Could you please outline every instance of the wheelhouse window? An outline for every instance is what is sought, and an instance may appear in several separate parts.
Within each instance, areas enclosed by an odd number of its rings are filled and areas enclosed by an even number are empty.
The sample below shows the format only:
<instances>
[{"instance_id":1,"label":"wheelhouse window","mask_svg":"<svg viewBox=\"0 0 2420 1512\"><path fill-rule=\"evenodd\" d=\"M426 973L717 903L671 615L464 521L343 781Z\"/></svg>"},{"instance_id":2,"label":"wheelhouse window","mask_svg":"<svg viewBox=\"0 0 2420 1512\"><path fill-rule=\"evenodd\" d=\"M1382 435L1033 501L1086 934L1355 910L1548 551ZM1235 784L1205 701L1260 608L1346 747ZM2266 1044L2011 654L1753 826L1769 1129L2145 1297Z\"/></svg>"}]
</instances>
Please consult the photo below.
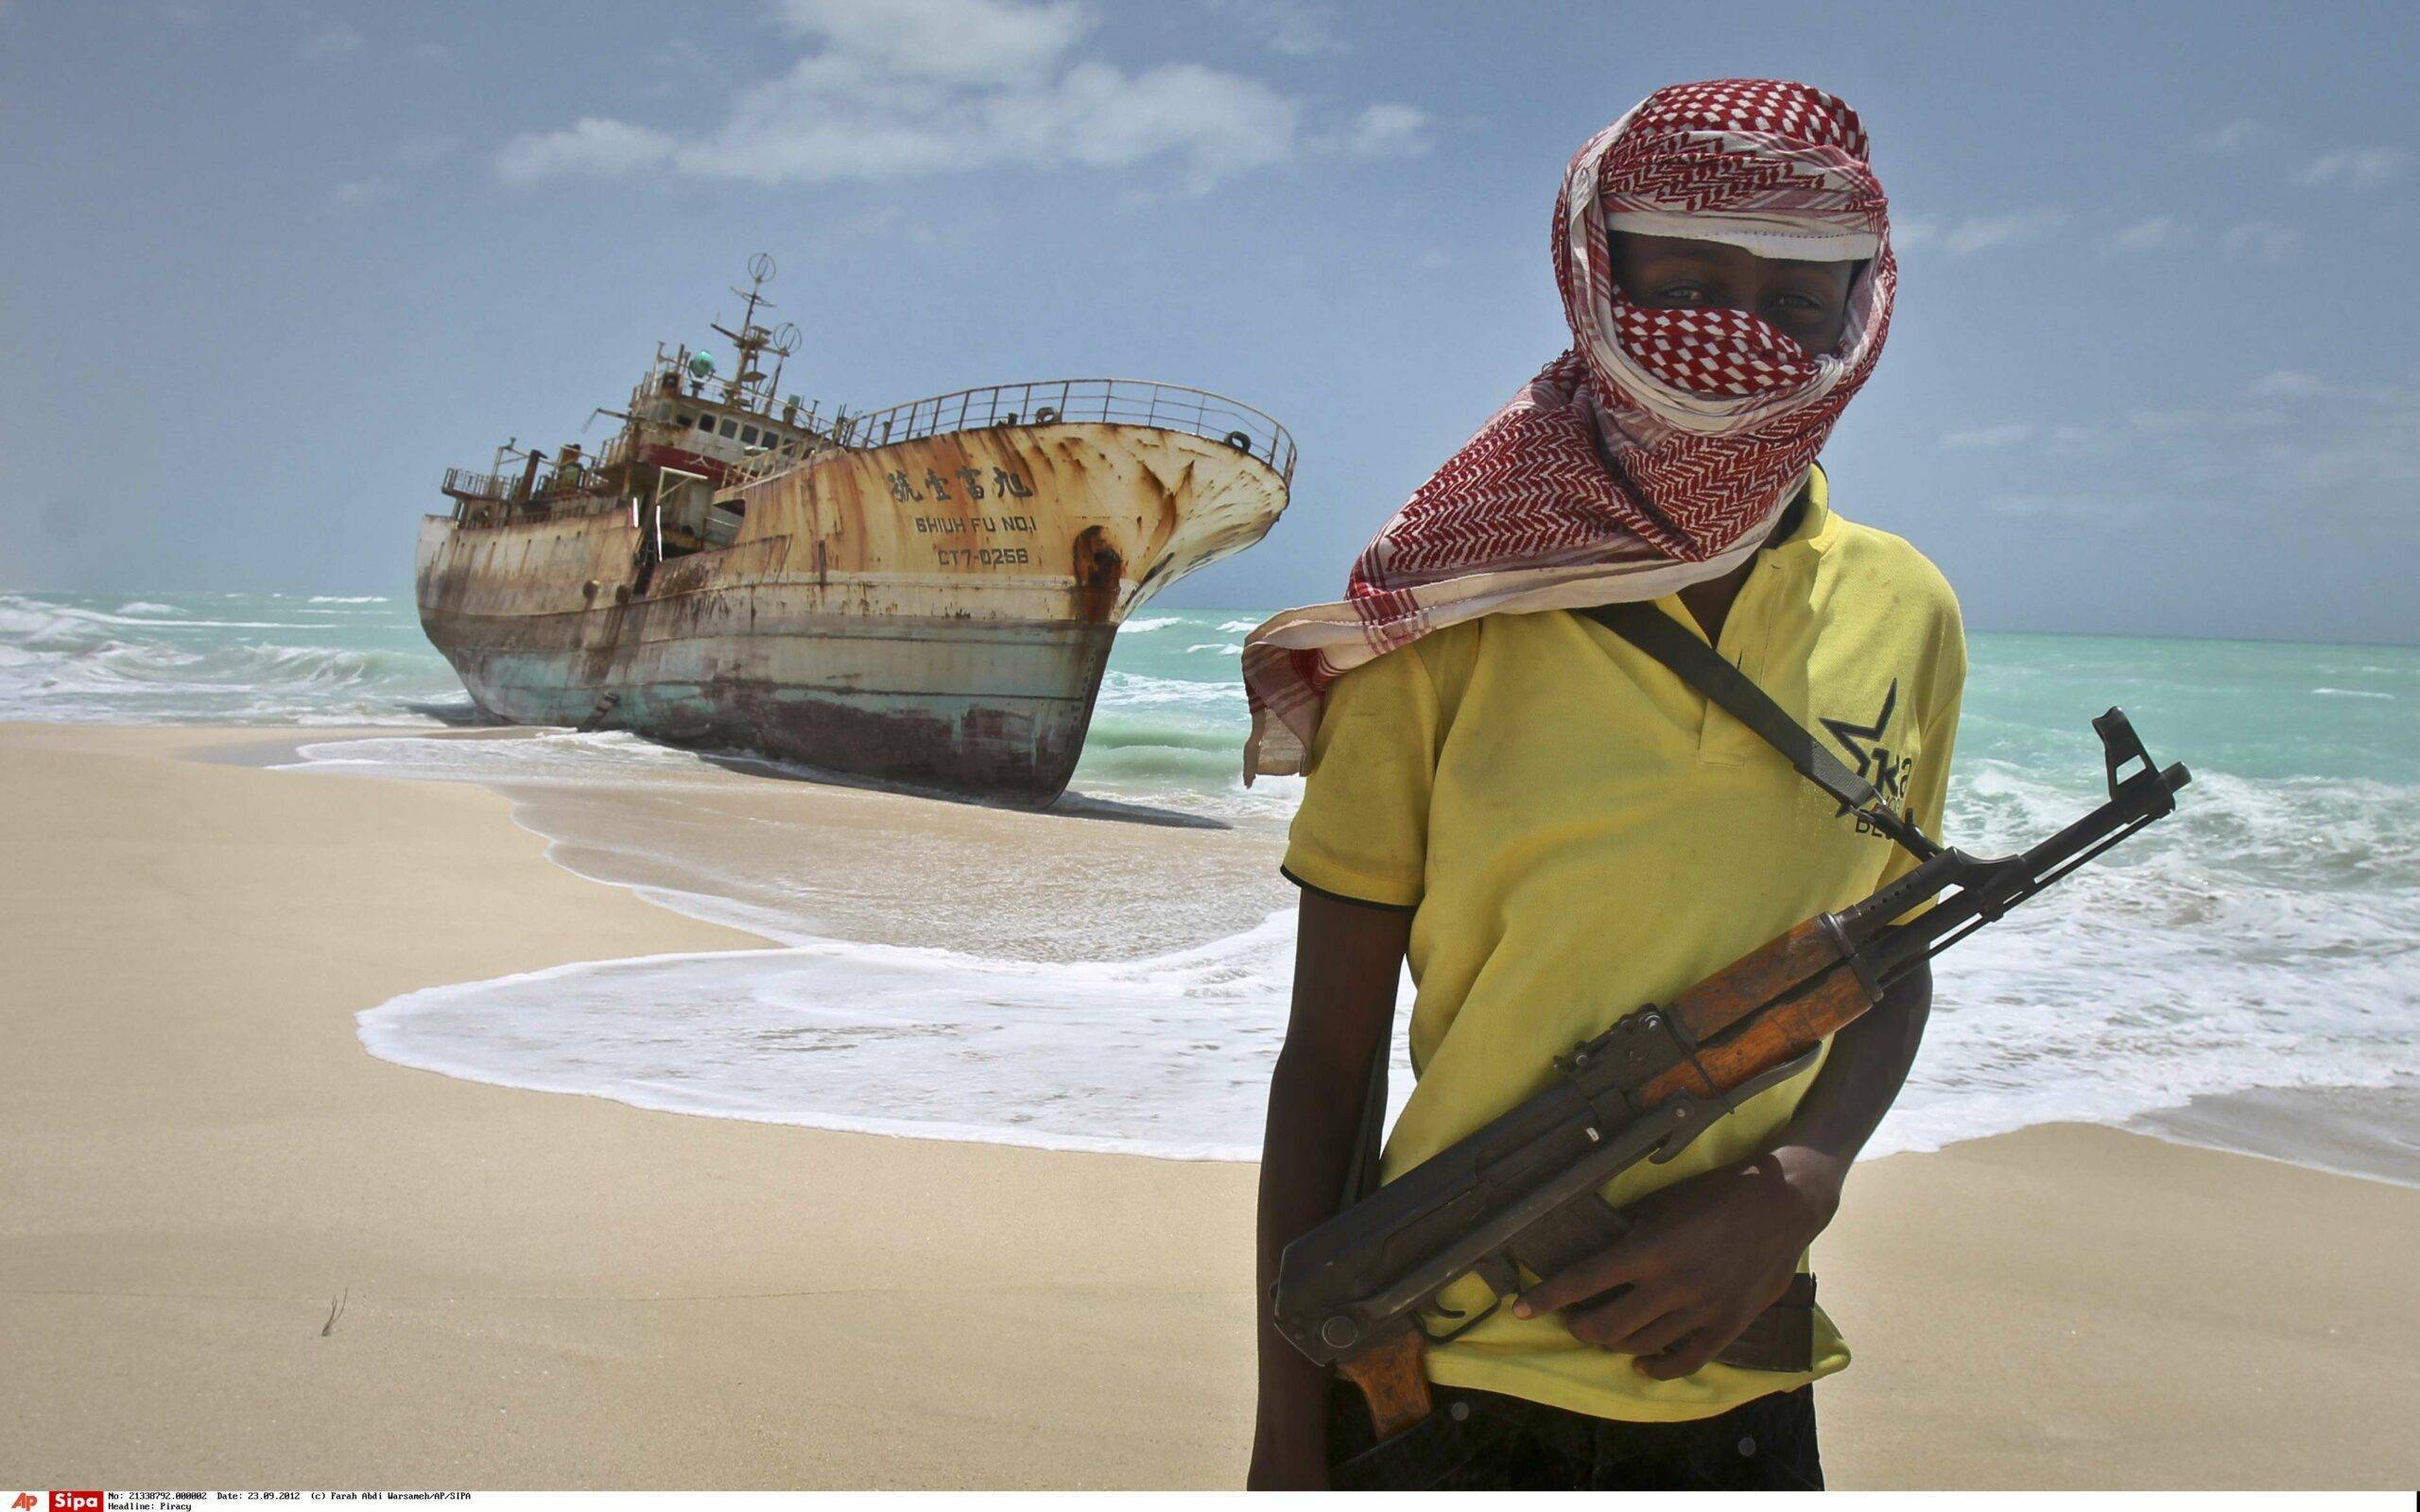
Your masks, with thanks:
<instances>
[{"instance_id":1,"label":"wheelhouse window","mask_svg":"<svg viewBox=\"0 0 2420 1512\"><path fill-rule=\"evenodd\" d=\"M696 419L697 428L711 434L715 427L715 417L710 414L701 414Z\"/></svg>"},{"instance_id":2,"label":"wheelhouse window","mask_svg":"<svg viewBox=\"0 0 2420 1512\"><path fill-rule=\"evenodd\" d=\"M743 443L752 446L756 444L759 438L757 428L752 424L742 427L741 438Z\"/></svg>"},{"instance_id":3,"label":"wheelhouse window","mask_svg":"<svg viewBox=\"0 0 2420 1512\"><path fill-rule=\"evenodd\" d=\"M737 425L735 420L726 419L721 421L718 433L725 438L735 438Z\"/></svg>"}]
</instances>

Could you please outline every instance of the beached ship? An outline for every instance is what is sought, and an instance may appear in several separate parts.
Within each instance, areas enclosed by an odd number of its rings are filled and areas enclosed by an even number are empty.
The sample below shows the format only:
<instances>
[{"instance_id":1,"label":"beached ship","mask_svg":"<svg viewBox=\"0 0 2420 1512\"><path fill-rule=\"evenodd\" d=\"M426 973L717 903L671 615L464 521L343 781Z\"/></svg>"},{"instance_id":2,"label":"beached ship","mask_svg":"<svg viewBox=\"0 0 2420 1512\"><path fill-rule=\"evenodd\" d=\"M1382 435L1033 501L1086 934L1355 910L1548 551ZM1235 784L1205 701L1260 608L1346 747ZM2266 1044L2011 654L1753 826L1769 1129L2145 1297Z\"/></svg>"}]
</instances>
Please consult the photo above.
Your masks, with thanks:
<instances>
[{"instance_id":1,"label":"beached ship","mask_svg":"<svg viewBox=\"0 0 2420 1512\"><path fill-rule=\"evenodd\" d=\"M441 486L454 509L424 520L418 545L417 599L424 628L487 715L509 722L624 729L668 743L754 751L831 770L1022 803L1046 804L1063 790L1078 757L1117 624L1164 587L1261 539L1286 506L1295 447L1286 429L1253 408L1165 383L1086 378L994 385L854 415L777 395L796 328L758 324L770 261L759 256L736 329L716 326L736 351L736 370L723 378L707 353L663 346L618 418L622 429L596 454L503 447L488 468L449 470Z\"/></svg>"}]
</instances>

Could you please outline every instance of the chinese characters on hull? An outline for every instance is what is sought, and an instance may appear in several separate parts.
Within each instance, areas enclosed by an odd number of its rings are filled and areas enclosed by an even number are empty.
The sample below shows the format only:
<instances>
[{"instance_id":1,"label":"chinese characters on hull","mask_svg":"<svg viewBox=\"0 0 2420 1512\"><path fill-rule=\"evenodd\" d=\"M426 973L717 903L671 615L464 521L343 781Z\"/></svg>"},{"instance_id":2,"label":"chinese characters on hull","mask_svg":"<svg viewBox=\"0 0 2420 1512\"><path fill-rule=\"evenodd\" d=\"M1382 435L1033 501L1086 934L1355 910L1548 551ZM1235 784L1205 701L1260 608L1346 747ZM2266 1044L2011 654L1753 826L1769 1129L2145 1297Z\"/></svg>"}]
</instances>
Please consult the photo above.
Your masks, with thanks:
<instances>
[{"instance_id":1,"label":"chinese characters on hull","mask_svg":"<svg viewBox=\"0 0 2420 1512\"><path fill-rule=\"evenodd\" d=\"M1022 499L1033 497L1033 490L1027 476L997 465L989 469L988 491L984 469L970 465L959 467L948 478L930 467L924 472L922 490L907 471L890 471L885 478L894 502L907 503L932 501L954 502L951 479L955 478L968 501L978 502L990 497Z\"/></svg>"}]
</instances>

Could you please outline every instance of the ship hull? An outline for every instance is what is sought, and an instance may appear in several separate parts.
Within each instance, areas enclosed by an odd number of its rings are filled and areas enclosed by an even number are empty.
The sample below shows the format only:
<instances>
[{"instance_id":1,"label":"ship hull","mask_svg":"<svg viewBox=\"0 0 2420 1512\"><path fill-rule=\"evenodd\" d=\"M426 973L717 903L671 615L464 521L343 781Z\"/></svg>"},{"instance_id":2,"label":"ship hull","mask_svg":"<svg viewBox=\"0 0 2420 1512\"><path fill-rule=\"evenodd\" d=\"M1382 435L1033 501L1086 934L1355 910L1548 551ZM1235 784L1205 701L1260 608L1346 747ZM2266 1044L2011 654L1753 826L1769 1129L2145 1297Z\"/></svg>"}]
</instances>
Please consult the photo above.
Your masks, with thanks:
<instances>
[{"instance_id":1,"label":"ship hull","mask_svg":"<svg viewBox=\"0 0 2420 1512\"><path fill-rule=\"evenodd\" d=\"M977 625L956 618L825 615L778 583L728 590L705 618L747 623L745 634L647 634L657 605L631 605L612 628L578 624L577 618L451 617L431 629L483 714L510 723L628 730L670 744L763 754L821 768L1020 804L1046 804L1063 789L1079 756L1115 631L1115 625L996 622ZM631 649L601 654L588 643L625 638Z\"/></svg>"},{"instance_id":2,"label":"ship hull","mask_svg":"<svg viewBox=\"0 0 2420 1512\"><path fill-rule=\"evenodd\" d=\"M1047 804L1064 788L1077 762L1118 622L1169 581L1259 539L1285 505L1284 480L1265 466L1213 440L1139 426L1089 424L981 430L835 455L735 491L746 516L732 545L648 564L645 512L602 501L592 510L472 530L434 515L422 527L418 596L424 626L485 714L509 722L629 730L667 743L761 753L823 769L1023 805Z\"/></svg>"}]
</instances>

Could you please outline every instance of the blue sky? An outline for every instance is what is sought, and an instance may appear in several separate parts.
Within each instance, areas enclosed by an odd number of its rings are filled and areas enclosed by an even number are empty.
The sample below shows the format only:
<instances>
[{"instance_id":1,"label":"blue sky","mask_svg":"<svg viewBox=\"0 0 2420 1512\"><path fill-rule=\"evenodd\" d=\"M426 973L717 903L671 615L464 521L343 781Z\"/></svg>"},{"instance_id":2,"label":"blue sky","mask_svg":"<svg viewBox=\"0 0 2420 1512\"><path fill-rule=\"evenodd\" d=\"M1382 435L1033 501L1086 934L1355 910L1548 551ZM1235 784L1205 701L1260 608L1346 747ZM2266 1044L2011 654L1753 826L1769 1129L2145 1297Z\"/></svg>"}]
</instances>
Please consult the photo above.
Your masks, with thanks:
<instances>
[{"instance_id":1,"label":"blue sky","mask_svg":"<svg viewBox=\"0 0 2420 1512\"><path fill-rule=\"evenodd\" d=\"M1841 512L1909 536L1945 568L1977 627L2413 642L2420 524L2420 133L2411 110L2420 6L1322 5L1305 0L978 1L341 5L330 0L0 0L0 585L54 589L407 591L411 534L445 466L484 461L496 442L578 439L591 405L619 402L658 338L701 340L751 251L781 260L772 296L807 336L785 387L858 409L986 382L1101 373L1165 378L1235 395L1288 423L1303 449L1291 509L1264 546L1184 582L1162 603L1266 607L1334 596L1354 550L1434 466L1565 340L1547 268L1547 225L1559 169L1578 143L1659 83L1736 73L1796 77L1842 94L1865 115L1899 231L1904 284L1889 351L1826 452Z\"/></svg>"}]
</instances>

